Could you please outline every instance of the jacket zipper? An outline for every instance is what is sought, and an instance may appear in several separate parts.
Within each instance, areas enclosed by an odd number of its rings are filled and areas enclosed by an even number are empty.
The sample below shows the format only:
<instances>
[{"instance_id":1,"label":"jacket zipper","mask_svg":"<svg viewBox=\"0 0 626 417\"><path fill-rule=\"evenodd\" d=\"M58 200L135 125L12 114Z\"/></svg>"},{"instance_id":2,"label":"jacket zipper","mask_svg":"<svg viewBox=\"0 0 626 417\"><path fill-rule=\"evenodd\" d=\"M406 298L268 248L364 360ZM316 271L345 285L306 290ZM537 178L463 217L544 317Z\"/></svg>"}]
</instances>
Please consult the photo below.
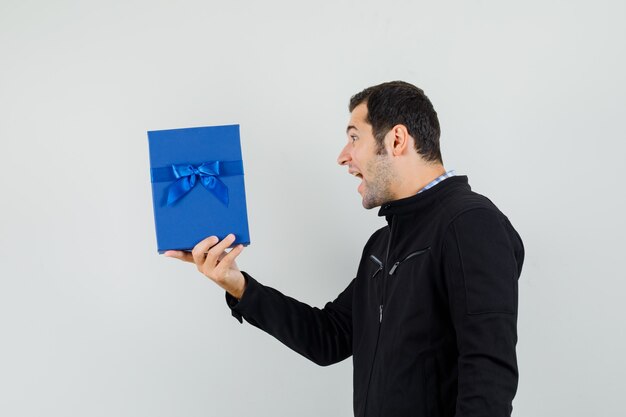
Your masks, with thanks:
<instances>
[{"instance_id":1,"label":"jacket zipper","mask_svg":"<svg viewBox=\"0 0 626 417\"><path fill-rule=\"evenodd\" d=\"M430 247L426 247L428 248L423 249L413 252L408 255L403 259L394 263L392 267L389 272L389 275L393 275L399 265L413 257L420 255L430 250Z\"/></svg>"},{"instance_id":2,"label":"jacket zipper","mask_svg":"<svg viewBox=\"0 0 626 417\"><path fill-rule=\"evenodd\" d=\"M367 414L367 405L369 397L369 392L373 371L378 349L383 315L383 304L385 288L384 274L380 277L381 283L381 295L379 307L379 322L377 336L369 376L369 378L366 390L366 395L364 405L364 410ZM384 271L387 262L392 235L393 220L391 220L389 236L385 260L385 265L373 255L370 255L370 259L378 265L378 268L371 277L374 278L380 271Z\"/></svg>"},{"instance_id":3,"label":"jacket zipper","mask_svg":"<svg viewBox=\"0 0 626 417\"><path fill-rule=\"evenodd\" d=\"M387 246L385 261L385 265L388 265L388 261L390 246L392 238L393 230L393 217L391 217L390 222L390 229L388 241ZM383 308L385 292L385 283L383 279L382 281L382 295L379 307L379 323L382 323L383 315Z\"/></svg>"},{"instance_id":4,"label":"jacket zipper","mask_svg":"<svg viewBox=\"0 0 626 417\"><path fill-rule=\"evenodd\" d=\"M371 278L375 278L378 273L385 268L382 262L383 261L381 261L373 255L370 255L370 259L375 262L378 266L378 268L374 273ZM384 296L384 280L381 279L381 302L379 305L379 323L382 323L382 300Z\"/></svg>"}]
</instances>

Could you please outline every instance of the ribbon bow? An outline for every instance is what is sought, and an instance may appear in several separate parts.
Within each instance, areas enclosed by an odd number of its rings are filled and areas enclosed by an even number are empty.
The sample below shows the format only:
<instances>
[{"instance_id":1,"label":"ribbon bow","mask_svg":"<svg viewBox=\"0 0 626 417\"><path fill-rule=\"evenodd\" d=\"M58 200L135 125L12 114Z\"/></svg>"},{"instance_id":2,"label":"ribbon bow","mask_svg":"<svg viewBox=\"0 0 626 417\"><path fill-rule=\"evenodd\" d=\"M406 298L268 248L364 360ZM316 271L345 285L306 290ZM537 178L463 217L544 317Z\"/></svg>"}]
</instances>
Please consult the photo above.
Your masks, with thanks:
<instances>
[{"instance_id":1,"label":"ribbon bow","mask_svg":"<svg viewBox=\"0 0 626 417\"><path fill-rule=\"evenodd\" d=\"M167 205L171 206L177 201L185 195L195 186L198 179L206 189L212 193L224 204L228 207L229 201L228 188L218 177L220 174L220 161L204 162L199 166L189 165L172 165L172 170L177 180L169 188L167 199Z\"/></svg>"}]
</instances>

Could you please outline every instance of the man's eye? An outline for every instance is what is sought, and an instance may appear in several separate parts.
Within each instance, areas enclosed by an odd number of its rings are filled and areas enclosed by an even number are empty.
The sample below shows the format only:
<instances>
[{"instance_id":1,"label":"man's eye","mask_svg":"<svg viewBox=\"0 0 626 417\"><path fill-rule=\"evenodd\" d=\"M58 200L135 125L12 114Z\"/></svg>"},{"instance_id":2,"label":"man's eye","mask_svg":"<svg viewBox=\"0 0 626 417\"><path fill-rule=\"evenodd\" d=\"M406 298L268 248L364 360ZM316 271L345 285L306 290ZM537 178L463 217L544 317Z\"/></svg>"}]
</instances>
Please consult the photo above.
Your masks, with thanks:
<instances>
[{"instance_id":1,"label":"man's eye","mask_svg":"<svg viewBox=\"0 0 626 417\"><path fill-rule=\"evenodd\" d=\"M355 136L351 136L352 142L353 142L357 139L359 139Z\"/></svg>"}]
</instances>

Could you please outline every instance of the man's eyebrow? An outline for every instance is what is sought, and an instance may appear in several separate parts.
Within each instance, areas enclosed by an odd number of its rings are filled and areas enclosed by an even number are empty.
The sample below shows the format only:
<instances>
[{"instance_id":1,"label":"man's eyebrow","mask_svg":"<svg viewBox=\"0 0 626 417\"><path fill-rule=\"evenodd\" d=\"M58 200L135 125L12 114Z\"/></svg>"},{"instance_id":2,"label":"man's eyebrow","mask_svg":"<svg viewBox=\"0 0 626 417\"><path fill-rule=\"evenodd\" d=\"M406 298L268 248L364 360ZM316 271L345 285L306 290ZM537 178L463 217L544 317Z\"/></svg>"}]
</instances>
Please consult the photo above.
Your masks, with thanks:
<instances>
[{"instance_id":1,"label":"man's eyebrow","mask_svg":"<svg viewBox=\"0 0 626 417\"><path fill-rule=\"evenodd\" d=\"M351 129L357 130L358 132L358 129L353 125L348 125L346 131L347 134L350 130Z\"/></svg>"}]
</instances>

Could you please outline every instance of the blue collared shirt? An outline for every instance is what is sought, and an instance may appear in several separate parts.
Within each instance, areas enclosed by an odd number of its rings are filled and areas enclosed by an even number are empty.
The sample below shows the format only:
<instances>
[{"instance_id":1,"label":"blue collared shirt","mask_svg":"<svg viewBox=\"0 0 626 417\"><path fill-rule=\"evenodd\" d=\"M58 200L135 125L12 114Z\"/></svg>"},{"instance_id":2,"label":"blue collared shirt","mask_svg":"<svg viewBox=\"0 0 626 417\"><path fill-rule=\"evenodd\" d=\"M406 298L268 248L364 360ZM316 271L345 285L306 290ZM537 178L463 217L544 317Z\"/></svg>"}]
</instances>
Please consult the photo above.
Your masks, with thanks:
<instances>
[{"instance_id":1,"label":"blue collared shirt","mask_svg":"<svg viewBox=\"0 0 626 417\"><path fill-rule=\"evenodd\" d=\"M446 179L452 177L456 175L455 170L450 170L445 173L429 183L425 187L418 191L418 194L432 187Z\"/></svg>"}]
</instances>

